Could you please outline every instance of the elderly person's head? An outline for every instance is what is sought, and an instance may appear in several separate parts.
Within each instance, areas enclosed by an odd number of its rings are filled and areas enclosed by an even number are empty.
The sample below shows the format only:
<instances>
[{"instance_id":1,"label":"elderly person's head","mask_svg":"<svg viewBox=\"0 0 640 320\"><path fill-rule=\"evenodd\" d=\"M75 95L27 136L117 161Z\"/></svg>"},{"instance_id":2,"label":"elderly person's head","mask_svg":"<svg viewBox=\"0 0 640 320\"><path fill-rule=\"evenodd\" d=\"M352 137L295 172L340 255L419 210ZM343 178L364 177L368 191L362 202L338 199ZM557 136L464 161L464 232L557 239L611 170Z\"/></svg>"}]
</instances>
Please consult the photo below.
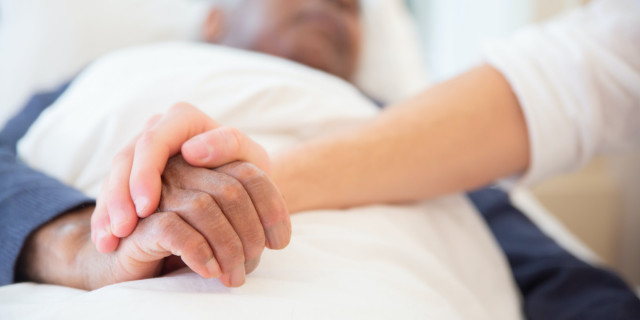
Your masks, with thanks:
<instances>
[{"instance_id":1,"label":"elderly person's head","mask_svg":"<svg viewBox=\"0 0 640 320\"><path fill-rule=\"evenodd\" d=\"M265 53L289 59L349 80L355 71L359 55L361 37L359 0L238 0L237 4L230 7L218 7L211 12L204 26L204 38L208 42Z\"/></svg>"}]
</instances>

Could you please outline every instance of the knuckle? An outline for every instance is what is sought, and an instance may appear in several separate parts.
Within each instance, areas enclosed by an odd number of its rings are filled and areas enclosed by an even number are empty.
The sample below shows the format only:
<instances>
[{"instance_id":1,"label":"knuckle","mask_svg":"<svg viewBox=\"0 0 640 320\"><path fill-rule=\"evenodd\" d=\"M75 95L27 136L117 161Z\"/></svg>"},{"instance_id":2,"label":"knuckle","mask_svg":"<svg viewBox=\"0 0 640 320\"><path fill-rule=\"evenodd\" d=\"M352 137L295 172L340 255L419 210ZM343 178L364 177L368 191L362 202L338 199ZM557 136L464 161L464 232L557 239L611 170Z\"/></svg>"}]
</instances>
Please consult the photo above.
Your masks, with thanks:
<instances>
[{"instance_id":1,"label":"knuckle","mask_svg":"<svg viewBox=\"0 0 640 320\"><path fill-rule=\"evenodd\" d=\"M242 161L238 163L234 169L236 177L240 180L247 183L262 183L266 178L266 174L256 166L251 163Z\"/></svg>"},{"instance_id":2,"label":"knuckle","mask_svg":"<svg viewBox=\"0 0 640 320\"><path fill-rule=\"evenodd\" d=\"M151 220L151 228L158 233L163 234L173 234L178 224L180 219L176 213L172 212L161 212L163 213L158 213L144 220Z\"/></svg>"},{"instance_id":3,"label":"knuckle","mask_svg":"<svg viewBox=\"0 0 640 320\"><path fill-rule=\"evenodd\" d=\"M155 130L151 129L144 132L140 137L136 143L136 149L146 149L153 145L156 140L157 136L157 132Z\"/></svg>"},{"instance_id":4,"label":"knuckle","mask_svg":"<svg viewBox=\"0 0 640 320\"><path fill-rule=\"evenodd\" d=\"M230 202L238 202L244 200L244 189L242 185L238 182L234 180L229 179L229 181L227 181L221 186L220 195L225 201Z\"/></svg>"},{"instance_id":5,"label":"knuckle","mask_svg":"<svg viewBox=\"0 0 640 320\"><path fill-rule=\"evenodd\" d=\"M214 207L214 203L215 203L213 199L209 194L202 192L197 192L193 197L191 200L190 205L191 209L195 211L211 211Z\"/></svg>"}]
</instances>

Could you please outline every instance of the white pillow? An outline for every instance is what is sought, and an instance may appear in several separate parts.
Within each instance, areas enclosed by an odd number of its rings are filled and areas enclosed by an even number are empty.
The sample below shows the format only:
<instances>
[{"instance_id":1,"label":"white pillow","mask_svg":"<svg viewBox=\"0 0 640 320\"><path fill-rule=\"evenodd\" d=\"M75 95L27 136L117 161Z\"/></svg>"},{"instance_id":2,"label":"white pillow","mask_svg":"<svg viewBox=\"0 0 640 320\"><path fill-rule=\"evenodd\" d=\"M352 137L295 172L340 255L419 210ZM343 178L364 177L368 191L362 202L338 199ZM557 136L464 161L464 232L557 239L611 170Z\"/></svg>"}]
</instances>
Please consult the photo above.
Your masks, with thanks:
<instances>
[{"instance_id":1,"label":"white pillow","mask_svg":"<svg viewBox=\"0 0 640 320\"><path fill-rule=\"evenodd\" d=\"M211 3L219 0L51 0L0 0L0 71L0 126L36 92L54 88L72 77L93 60L110 51L124 47L152 42L176 40L198 40L200 27ZM418 48L418 40L402 0L363 0L365 33L364 51L360 71L356 77L357 84L373 96L385 102L395 101L425 86L426 82Z\"/></svg>"},{"instance_id":2,"label":"white pillow","mask_svg":"<svg viewBox=\"0 0 640 320\"><path fill-rule=\"evenodd\" d=\"M388 103L396 102L417 93L428 85L428 82L422 57L418 32L404 2L400 0L363 0L363 21L364 27L363 50L359 68L354 80L357 86L370 95Z\"/></svg>"}]
</instances>

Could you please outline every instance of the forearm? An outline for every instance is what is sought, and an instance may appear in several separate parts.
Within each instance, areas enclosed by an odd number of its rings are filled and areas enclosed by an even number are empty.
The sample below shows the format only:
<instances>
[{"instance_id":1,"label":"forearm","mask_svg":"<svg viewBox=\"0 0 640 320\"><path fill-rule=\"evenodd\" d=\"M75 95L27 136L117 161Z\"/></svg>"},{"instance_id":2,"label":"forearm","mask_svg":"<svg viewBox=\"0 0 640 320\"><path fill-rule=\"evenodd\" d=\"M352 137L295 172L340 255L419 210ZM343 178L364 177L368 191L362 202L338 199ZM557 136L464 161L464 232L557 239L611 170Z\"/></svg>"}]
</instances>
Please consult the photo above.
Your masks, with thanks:
<instances>
[{"instance_id":1,"label":"forearm","mask_svg":"<svg viewBox=\"0 0 640 320\"><path fill-rule=\"evenodd\" d=\"M529 146L526 125L517 100L508 83L499 72L488 66L481 66L451 80L434 87L414 98L390 108L373 121L345 133L309 142L290 150L274 159L273 175L292 212L327 207L347 207L369 203L413 201L478 187L501 177L524 171L529 165Z\"/></svg>"}]
</instances>

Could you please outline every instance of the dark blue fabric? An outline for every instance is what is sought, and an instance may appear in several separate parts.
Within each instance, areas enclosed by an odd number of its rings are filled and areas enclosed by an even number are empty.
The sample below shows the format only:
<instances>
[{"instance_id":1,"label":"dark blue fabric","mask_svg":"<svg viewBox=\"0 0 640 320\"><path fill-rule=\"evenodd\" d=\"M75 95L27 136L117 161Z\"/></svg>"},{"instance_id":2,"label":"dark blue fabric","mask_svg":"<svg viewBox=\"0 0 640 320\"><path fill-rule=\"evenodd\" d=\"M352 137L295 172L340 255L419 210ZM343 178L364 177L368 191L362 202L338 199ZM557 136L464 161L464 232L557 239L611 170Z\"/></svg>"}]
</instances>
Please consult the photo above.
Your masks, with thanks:
<instances>
[{"instance_id":1,"label":"dark blue fabric","mask_svg":"<svg viewBox=\"0 0 640 320\"><path fill-rule=\"evenodd\" d=\"M594 267L573 256L546 235L522 213L512 205L507 194L499 189L487 188L467 194L470 199L483 216L508 260L515 280L523 296L523 311L527 318L532 320L563 319L587 320L592 319L640 319L640 301L628 286L615 274L604 269Z\"/></svg>"},{"instance_id":2,"label":"dark blue fabric","mask_svg":"<svg viewBox=\"0 0 640 320\"><path fill-rule=\"evenodd\" d=\"M0 285L10 284L15 281L15 267L22 247L28 236L42 225L61 214L73 209L84 205L93 204L93 200L88 198L80 192L63 184L55 179L49 177L30 168L19 160L16 155L16 144L43 110L47 107L66 89L66 85L54 92L47 94L34 96L23 110L9 122L0 133L0 281Z\"/></svg>"},{"instance_id":3,"label":"dark blue fabric","mask_svg":"<svg viewBox=\"0 0 640 320\"><path fill-rule=\"evenodd\" d=\"M20 112L10 119L0 133L0 144L5 148L7 148L15 153L18 140L24 136L30 127L40 115L42 111L55 102L58 98L68 87L71 83L66 83L53 91L34 95L28 102Z\"/></svg>"}]
</instances>

